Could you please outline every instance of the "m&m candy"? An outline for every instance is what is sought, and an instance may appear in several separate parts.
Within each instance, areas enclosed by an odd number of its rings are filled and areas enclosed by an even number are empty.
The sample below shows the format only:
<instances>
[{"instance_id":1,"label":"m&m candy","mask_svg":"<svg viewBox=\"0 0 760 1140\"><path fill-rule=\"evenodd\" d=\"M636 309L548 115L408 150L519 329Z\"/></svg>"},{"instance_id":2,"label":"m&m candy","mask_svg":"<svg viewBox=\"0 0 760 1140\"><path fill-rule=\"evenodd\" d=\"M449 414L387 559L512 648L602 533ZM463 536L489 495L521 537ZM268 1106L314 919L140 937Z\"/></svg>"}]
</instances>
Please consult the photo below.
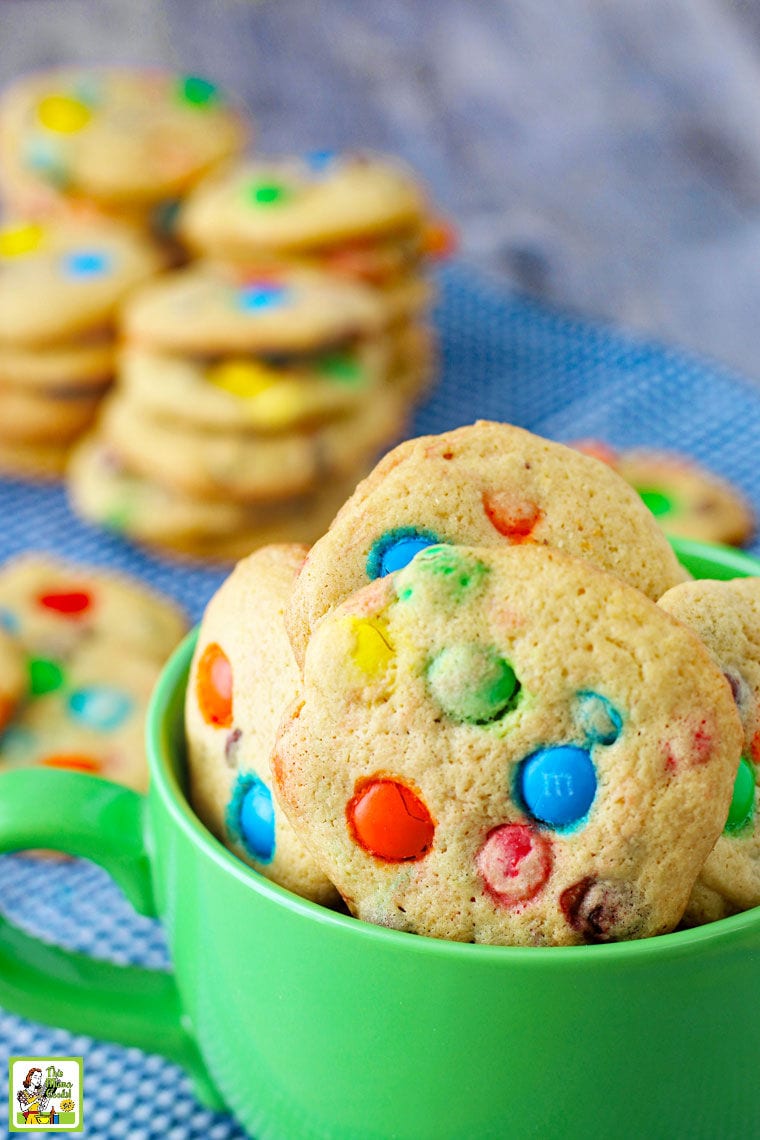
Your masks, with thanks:
<instances>
[{"instance_id":1,"label":"m&m candy","mask_svg":"<svg viewBox=\"0 0 760 1140\"><path fill-rule=\"evenodd\" d=\"M393 650L389 642L387 633L378 621L351 617L349 621L354 640L351 655L354 664L364 673L369 676L375 676L385 671L393 658Z\"/></svg>"},{"instance_id":2,"label":"m&m candy","mask_svg":"<svg viewBox=\"0 0 760 1140\"><path fill-rule=\"evenodd\" d=\"M65 255L62 261L62 266L66 274L74 278L94 278L106 274L110 268L110 258L104 251L92 250L72 251Z\"/></svg>"},{"instance_id":3,"label":"m&m candy","mask_svg":"<svg viewBox=\"0 0 760 1140\"><path fill-rule=\"evenodd\" d=\"M495 828L489 833L476 858L477 869L489 894L496 901L504 905L512 905L526 901L536 896L548 879L553 865L551 844L547 837L526 824L506 824Z\"/></svg>"},{"instance_id":4,"label":"m&m candy","mask_svg":"<svg viewBox=\"0 0 760 1140\"><path fill-rule=\"evenodd\" d=\"M63 134L71 134L80 131L90 122L92 115L90 108L82 101L71 96L54 94L43 98L37 106L37 117L41 125L48 130Z\"/></svg>"},{"instance_id":5,"label":"m&m candy","mask_svg":"<svg viewBox=\"0 0 760 1140\"><path fill-rule=\"evenodd\" d=\"M21 256L36 251L43 243L45 231L42 226L35 223L28 223L20 225L7 227L0 229L0 257L11 258Z\"/></svg>"},{"instance_id":6,"label":"m&m candy","mask_svg":"<svg viewBox=\"0 0 760 1140\"><path fill-rule=\"evenodd\" d=\"M87 590L68 590L43 592L37 596L37 602L41 607L54 612L64 617L76 619L87 612L92 604L92 596Z\"/></svg>"},{"instance_id":7,"label":"m&m candy","mask_svg":"<svg viewBox=\"0 0 760 1140\"><path fill-rule=\"evenodd\" d=\"M400 781L385 777L377 777L360 783L346 810L349 831L357 844L368 853L388 862L416 861L424 857L432 846L435 832L435 824L424 802L413 790Z\"/></svg>"},{"instance_id":8,"label":"m&m candy","mask_svg":"<svg viewBox=\"0 0 760 1140\"><path fill-rule=\"evenodd\" d=\"M427 670L427 680L431 694L438 705L455 721L477 724L486 724L501 718L509 710L515 706L520 690L520 684L510 664L493 649L476 644L463 644L445 648L434 657Z\"/></svg>"},{"instance_id":9,"label":"m&m candy","mask_svg":"<svg viewBox=\"0 0 760 1140\"><path fill-rule=\"evenodd\" d=\"M430 545L436 544L441 541L433 532L413 527L399 527L386 532L374 542L368 555L366 568L368 576L372 579L385 576L408 565L416 555Z\"/></svg>"},{"instance_id":10,"label":"m&m candy","mask_svg":"<svg viewBox=\"0 0 760 1140\"><path fill-rule=\"evenodd\" d=\"M743 756L740 760L734 784L733 793L726 824L724 830L724 834L734 833L742 829L751 819L753 814L755 797L755 776L752 764Z\"/></svg>"},{"instance_id":11,"label":"m&m candy","mask_svg":"<svg viewBox=\"0 0 760 1140\"><path fill-rule=\"evenodd\" d=\"M203 652L198 663L196 682L196 691L199 708L205 721L209 724L221 727L228 727L232 726L233 704L233 682L231 665L225 653L217 643L209 643Z\"/></svg>"},{"instance_id":12,"label":"m&m candy","mask_svg":"<svg viewBox=\"0 0 760 1140\"><path fill-rule=\"evenodd\" d=\"M585 818L595 798L597 787L596 771L588 751L573 745L556 745L539 749L520 763L516 787L518 798L534 818L554 828L559 829L573 827Z\"/></svg>"},{"instance_id":13,"label":"m&m candy","mask_svg":"<svg viewBox=\"0 0 760 1140\"><path fill-rule=\"evenodd\" d=\"M240 801L239 828L242 841L249 853L258 861L264 863L270 862L274 856L275 846L275 822L273 801L270 789L258 777L244 777L248 783Z\"/></svg>"}]
</instances>

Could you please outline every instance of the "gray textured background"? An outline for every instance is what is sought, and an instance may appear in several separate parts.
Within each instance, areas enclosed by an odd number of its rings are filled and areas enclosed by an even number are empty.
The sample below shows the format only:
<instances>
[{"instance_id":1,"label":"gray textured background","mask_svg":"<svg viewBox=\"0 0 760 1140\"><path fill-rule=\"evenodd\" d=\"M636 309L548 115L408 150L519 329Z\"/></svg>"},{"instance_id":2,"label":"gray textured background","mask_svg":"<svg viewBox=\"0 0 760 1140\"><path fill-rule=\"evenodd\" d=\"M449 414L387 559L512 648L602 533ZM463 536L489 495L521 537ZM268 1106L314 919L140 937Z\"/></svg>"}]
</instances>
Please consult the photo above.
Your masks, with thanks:
<instances>
[{"instance_id":1,"label":"gray textured background","mask_svg":"<svg viewBox=\"0 0 760 1140\"><path fill-rule=\"evenodd\" d=\"M440 203L459 220L465 253L491 265L513 284L563 307L605 318L715 356L760 379L760 5L719 0L321 0L0 0L0 83L30 68L71 61L155 63L208 75L238 94L257 118L259 148L271 152L364 144L401 153L424 174Z\"/></svg>"}]
</instances>

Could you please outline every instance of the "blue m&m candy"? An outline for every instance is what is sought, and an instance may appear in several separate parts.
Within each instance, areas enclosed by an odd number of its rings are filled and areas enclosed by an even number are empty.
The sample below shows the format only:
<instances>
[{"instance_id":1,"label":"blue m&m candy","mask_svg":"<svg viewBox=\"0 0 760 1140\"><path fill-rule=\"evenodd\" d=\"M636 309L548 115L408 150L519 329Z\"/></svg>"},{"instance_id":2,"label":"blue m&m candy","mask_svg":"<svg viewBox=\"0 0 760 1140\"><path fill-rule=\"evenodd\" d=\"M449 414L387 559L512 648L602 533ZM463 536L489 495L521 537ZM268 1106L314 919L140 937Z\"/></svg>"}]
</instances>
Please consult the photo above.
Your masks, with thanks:
<instances>
[{"instance_id":1,"label":"blue m&m candy","mask_svg":"<svg viewBox=\"0 0 760 1140\"><path fill-rule=\"evenodd\" d=\"M4 607L0 607L0 628L12 634L18 633L20 626L19 619L16 614Z\"/></svg>"},{"instance_id":2,"label":"blue m&m candy","mask_svg":"<svg viewBox=\"0 0 760 1140\"><path fill-rule=\"evenodd\" d=\"M383 577L408 565L417 554L428 547L440 543L440 539L433 532L413 527L399 527L386 532L372 544L367 560L366 569L369 579Z\"/></svg>"},{"instance_id":3,"label":"blue m&m candy","mask_svg":"<svg viewBox=\"0 0 760 1140\"><path fill-rule=\"evenodd\" d=\"M237 294L237 303L239 308L247 312L253 312L282 305L288 300L288 290L282 285L266 283L255 283L241 288Z\"/></svg>"},{"instance_id":4,"label":"blue m&m candy","mask_svg":"<svg viewBox=\"0 0 760 1140\"><path fill-rule=\"evenodd\" d=\"M577 715L579 723L589 744L612 745L621 733L623 720L621 714L607 698L593 691L582 691L577 694Z\"/></svg>"},{"instance_id":5,"label":"blue m&m candy","mask_svg":"<svg viewBox=\"0 0 760 1140\"><path fill-rule=\"evenodd\" d=\"M95 250L81 250L66 254L63 260L63 269L69 276L77 278L91 278L101 276L107 273L110 268L110 258L106 252Z\"/></svg>"},{"instance_id":6,"label":"blue m&m candy","mask_svg":"<svg viewBox=\"0 0 760 1140\"><path fill-rule=\"evenodd\" d=\"M25 164L45 177L46 181L61 188L65 186L68 177L57 138L34 134L22 144Z\"/></svg>"},{"instance_id":7,"label":"blue m&m candy","mask_svg":"<svg viewBox=\"0 0 760 1140\"><path fill-rule=\"evenodd\" d=\"M5 764L23 764L28 763L29 757L33 755L36 739L35 735L31 730L20 725L11 724L0 736L0 753Z\"/></svg>"},{"instance_id":8,"label":"blue m&m candy","mask_svg":"<svg viewBox=\"0 0 760 1140\"><path fill-rule=\"evenodd\" d=\"M524 760L519 768L516 786L517 797L534 818L556 829L568 829L579 823L586 817L595 797L597 786L596 772L588 751L573 745L558 745L539 749Z\"/></svg>"},{"instance_id":9,"label":"blue m&m candy","mask_svg":"<svg viewBox=\"0 0 760 1140\"><path fill-rule=\"evenodd\" d=\"M273 799L270 789L258 777L244 777L245 784L240 802L239 821L240 835L244 846L253 858L262 863L270 863L274 856L275 846L275 825Z\"/></svg>"},{"instance_id":10,"label":"blue m&m candy","mask_svg":"<svg viewBox=\"0 0 760 1140\"><path fill-rule=\"evenodd\" d=\"M328 149L322 149L309 152L305 155L305 160L310 170L314 173L322 173L329 169L333 164L337 156L337 151Z\"/></svg>"},{"instance_id":11,"label":"blue m&m candy","mask_svg":"<svg viewBox=\"0 0 760 1140\"><path fill-rule=\"evenodd\" d=\"M68 706L72 718L92 728L102 731L113 731L123 724L133 710L134 702L130 696L116 688L95 685L77 689L69 695Z\"/></svg>"}]
</instances>

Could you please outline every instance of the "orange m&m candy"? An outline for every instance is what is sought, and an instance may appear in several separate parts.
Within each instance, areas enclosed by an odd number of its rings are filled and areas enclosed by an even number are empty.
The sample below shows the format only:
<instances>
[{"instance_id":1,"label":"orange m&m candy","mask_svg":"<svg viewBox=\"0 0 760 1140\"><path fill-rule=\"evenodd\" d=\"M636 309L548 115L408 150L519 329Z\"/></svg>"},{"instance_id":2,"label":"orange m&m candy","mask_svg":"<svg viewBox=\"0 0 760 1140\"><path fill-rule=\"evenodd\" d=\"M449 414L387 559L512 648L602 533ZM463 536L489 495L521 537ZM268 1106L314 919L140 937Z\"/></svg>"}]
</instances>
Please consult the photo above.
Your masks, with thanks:
<instances>
[{"instance_id":1,"label":"orange m&m candy","mask_svg":"<svg viewBox=\"0 0 760 1140\"><path fill-rule=\"evenodd\" d=\"M86 754L72 753L51 754L40 761L42 765L54 768L74 770L95 775L101 771L102 763L98 758Z\"/></svg>"},{"instance_id":2,"label":"orange m&m candy","mask_svg":"<svg viewBox=\"0 0 760 1140\"><path fill-rule=\"evenodd\" d=\"M539 506L531 501L517 498L507 493L483 492L483 507L487 517L496 530L514 543L522 542L531 538L533 530L543 516Z\"/></svg>"},{"instance_id":3,"label":"orange m&m candy","mask_svg":"<svg viewBox=\"0 0 760 1140\"><path fill-rule=\"evenodd\" d=\"M395 779L383 777L360 781L346 811L349 829L355 841L367 852L389 862L416 861L424 857L432 846L435 830L435 824L425 804L409 787Z\"/></svg>"},{"instance_id":4,"label":"orange m&m candy","mask_svg":"<svg viewBox=\"0 0 760 1140\"><path fill-rule=\"evenodd\" d=\"M444 259L451 256L457 250L458 242L457 232L451 224L441 219L434 219L429 221L424 231L423 240L424 252L433 259Z\"/></svg>"},{"instance_id":5,"label":"orange m&m candy","mask_svg":"<svg viewBox=\"0 0 760 1140\"><path fill-rule=\"evenodd\" d=\"M198 663L196 687L197 699L202 716L207 723L221 727L230 727L232 723L232 671L229 659L217 643L210 643L205 649Z\"/></svg>"}]
</instances>

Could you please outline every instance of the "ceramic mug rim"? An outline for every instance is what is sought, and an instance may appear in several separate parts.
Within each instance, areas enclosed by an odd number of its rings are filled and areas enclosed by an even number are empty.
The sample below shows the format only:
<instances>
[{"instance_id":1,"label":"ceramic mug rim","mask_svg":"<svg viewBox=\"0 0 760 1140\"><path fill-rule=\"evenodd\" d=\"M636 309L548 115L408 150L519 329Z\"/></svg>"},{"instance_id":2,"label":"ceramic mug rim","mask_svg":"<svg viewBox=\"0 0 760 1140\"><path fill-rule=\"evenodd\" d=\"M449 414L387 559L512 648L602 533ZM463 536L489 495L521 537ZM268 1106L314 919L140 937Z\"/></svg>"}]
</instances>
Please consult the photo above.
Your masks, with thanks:
<instances>
[{"instance_id":1,"label":"ceramic mug rim","mask_svg":"<svg viewBox=\"0 0 760 1140\"><path fill-rule=\"evenodd\" d=\"M755 932L760 947L760 906L698 927L640 939L588 946L552 947L498 946L457 942L393 930L343 915L297 895L265 878L233 855L206 828L193 811L183 789L176 768L170 721L179 700L184 708L184 695L190 662L197 635L197 629L187 636L166 664L151 699L146 722L146 739L151 778L151 795L158 795L175 824L181 828L187 838L220 868L270 904L283 907L309 921L326 924L349 937L385 943L389 950L413 954L423 953L465 961L501 959L528 968L562 967L583 960L591 967L607 962L617 964L654 964L666 957L713 950L740 940L746 932ZM700 545L700 554L715 557L719 550L724 564L745 571L756 569L760 574L760 563L745 555L732 559L738 553Z\"/></svg>"}]
</instances>

